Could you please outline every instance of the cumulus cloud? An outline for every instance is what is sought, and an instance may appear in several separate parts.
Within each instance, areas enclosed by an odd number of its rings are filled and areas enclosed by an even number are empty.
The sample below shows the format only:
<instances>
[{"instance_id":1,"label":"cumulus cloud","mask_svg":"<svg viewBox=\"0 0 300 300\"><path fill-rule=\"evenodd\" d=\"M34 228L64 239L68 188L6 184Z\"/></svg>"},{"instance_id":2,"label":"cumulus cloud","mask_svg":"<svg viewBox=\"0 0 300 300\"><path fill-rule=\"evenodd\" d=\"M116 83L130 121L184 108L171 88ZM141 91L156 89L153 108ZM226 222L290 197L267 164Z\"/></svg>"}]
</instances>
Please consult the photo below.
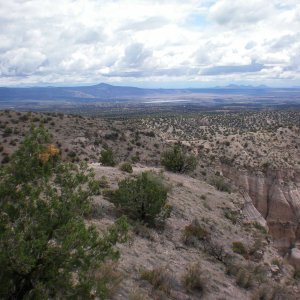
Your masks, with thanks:
<instances>
[{"instance_id":1,"label":"cumulus cloud","mask_svg":"<svg viewBox=\"0 0 300 300\"><path fill-rule=\"evenodd\" d=\"M1 76L27 76L37 71L40 66L46 61L46 56L38 51L32 49L21 48L17 49L14 49L5 53L1 58L0 68L1 72Z\"/></svg>"},{"instance_id":2,"label":"cumulus cloud","mask_svg":"<svg viewBox=\"0 0 300 300\"><path fill-rule=\"evenodd\" d=\"M133 43L125 48L125 52L123 61L122 61L125 66L131 67L135 68L142 67L143 62L152 54L152 51L145 49L144 45L141 43Z\"/></svg>"},{"instance_id":3,"label":"cumulus cloud","mask_svg":"<svg viewBox=\"0 0 300 300\"><path fill-rule=\"evenodd\" d=\"M226 83L237 81L278 84L291 80L291 85L300 84L300 64L299 60L300 38L300 5L297 0L253 0L249 1L229 0L113 0L61 0L54 4L53 0L11 0L5 1L0 5L0 85L84 83L111 82L134 83L151 81L161 83L165 82L176 83L204 82L207 86L222 81Z\"/></svg>"},{"instance_id":4,"label":"cumulus cloud","mask_svg":"<svg viewBox=\"0 0 300 300\"><path fill-rule=\"evenodd\" d=\"M231 0L220 0L215 3L210 9L209 14L210 18L222 25L230 25L234 26L244 24L250 24L255 25L256 23L269 17L274 13L274 6L272 5L272 1L256 0L247 1Z\"/></svg>"}]
</instances>

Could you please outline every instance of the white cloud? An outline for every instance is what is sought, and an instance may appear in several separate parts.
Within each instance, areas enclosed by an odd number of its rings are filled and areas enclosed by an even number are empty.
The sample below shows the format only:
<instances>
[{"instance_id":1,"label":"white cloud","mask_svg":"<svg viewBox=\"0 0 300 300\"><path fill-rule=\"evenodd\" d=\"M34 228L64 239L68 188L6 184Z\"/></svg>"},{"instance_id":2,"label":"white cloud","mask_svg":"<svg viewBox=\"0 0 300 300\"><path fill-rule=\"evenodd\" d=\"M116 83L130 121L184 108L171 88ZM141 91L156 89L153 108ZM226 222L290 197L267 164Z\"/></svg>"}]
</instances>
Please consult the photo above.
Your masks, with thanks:
<instances>
[{"instance_id":1,"label":"white cloud","mask_svg":"<svg viewBox=\"0 0 300 300\"><path fill-rule=\"evenodd\" d=\"M8 51L3 55L1 57L1 61L0 65L1 71L1 76L27 76L37 71L40 66L46 61L46 56L38 51L32 49L21 48L15 49Z\"/></svg>"},{"instance_id":2,"label":"white cloud","mask_svg":"<svg viewBox=\"0 0 300 300\"><path fill-rule=\"evenodd\" d=\"M254 25L258 22L263 20L271 16L274 12L274 6L272 5L272 1L256 0L247 1L231 0L220 0L215 3L210 9L209 14L210 18L222 25L230 25L235 26L245 24L249 25L250 24Z\"/></svg>"},{"instance_id":3,"label":"white cloud","mask_svg":"<svg viewBox=\"0 0 300 300\"><path fill-rule=\"evenodd\" d=\"M255 81L262 83L280 84L282 79L291 79L291 85L300 83L300 64L299 59L300 39L300 5L297 0L253 0L249 1L231 0L138 0L61 0L55 3L50 0L9 0L0 4L0 85L16 84L63 83L96 83L101 81L118 82L140 82L155 81L159 83L166 82L206 82L210 85L221 80L225 83L235 81Z\"/></svg>"}]
</instances>

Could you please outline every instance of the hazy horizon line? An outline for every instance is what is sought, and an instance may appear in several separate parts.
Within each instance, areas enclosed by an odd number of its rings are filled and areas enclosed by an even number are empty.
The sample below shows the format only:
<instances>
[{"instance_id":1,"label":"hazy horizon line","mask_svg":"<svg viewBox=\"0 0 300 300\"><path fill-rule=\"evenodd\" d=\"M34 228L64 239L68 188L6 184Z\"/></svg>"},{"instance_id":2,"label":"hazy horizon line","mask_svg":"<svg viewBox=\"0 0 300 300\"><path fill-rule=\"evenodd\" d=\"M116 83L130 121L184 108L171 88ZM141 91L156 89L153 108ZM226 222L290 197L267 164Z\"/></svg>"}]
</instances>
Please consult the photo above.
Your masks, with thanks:
<instances>
[{"instance_id":1,"label":"hazy horizon line","mask_svg":"<svg viewBox=\"0 0 300 300\"><path fill-rule=\"evenodd\" d=\"M96 86L101 84L106 85L118 87L130 87L142 89L170 89L174 90L191 89L205 89L228 88L248 88L246 87L253 88L262 88L277 89L275 88L282 89L289 89L300 88L300 86L274 86L263 84L254 84L256 85L251 84L243 83L245 84L234 83L222 84L206 86L193 86L189 85L183 86L182 83L180 87L157 85L149 86L141 84L142 85L127 83L129 84L119 83L113 83L102 82L98 83L77 83L55 84L40 84L26 85L20 84L4 86L0 86L0 88L45 88L50 87L48 88L72 87L76 88L77 87L89 87Z\"/></svg>"}]
</instances>

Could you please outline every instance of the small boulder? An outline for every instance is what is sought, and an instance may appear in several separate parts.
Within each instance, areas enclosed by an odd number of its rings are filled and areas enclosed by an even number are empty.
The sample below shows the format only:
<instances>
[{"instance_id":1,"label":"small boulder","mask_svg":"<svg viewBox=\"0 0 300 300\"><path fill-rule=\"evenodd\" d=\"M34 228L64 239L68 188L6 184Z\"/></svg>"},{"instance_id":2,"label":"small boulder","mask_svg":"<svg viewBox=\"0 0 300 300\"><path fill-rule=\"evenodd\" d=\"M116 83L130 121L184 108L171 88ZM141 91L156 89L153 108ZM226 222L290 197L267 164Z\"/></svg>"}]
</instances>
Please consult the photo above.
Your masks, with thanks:
<instances>
[{"instance_id":1,"label":"small boulder","mask_svg":"<svg viewBox=\"0 0 300 300\"><path fill-rule=\"evenodd\" d=\"M280 269L279 266L275 265L272 264L270 267L271 273L274 275L276 275L280 273Z\"/></svg>"},{"instance_id":2,"label":"small boulder","mask_svg":"<svg viewBox=\"0 0 300 300\"><path fill-rule=\"evenodd\" d=\"M291 251L289 259L290 264L294 266L295 270L300 270L300 250L297 248L293 248Z\"/></svg>"}]
</instances>

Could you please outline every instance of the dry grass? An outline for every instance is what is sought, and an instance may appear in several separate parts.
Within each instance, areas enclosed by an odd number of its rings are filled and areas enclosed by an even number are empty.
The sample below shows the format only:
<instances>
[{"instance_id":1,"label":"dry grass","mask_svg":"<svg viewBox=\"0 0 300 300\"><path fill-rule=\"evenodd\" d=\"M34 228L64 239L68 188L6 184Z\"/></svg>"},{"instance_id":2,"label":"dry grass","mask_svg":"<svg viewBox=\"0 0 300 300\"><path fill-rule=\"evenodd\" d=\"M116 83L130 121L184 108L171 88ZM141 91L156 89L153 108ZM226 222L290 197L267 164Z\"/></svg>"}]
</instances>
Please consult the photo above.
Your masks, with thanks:
<instances>
[{"instance_id":1,"label":"dry grass","mask_svg":"<svg viewBox=\"0 0 300 300\"><path fill-rule=\"evenodd\" d=\"M140 273L140 278L149 282L152 286L154 290L158 290L161 291L166 294L169 295L171 291L171 284L172 280L171 275L167 272L165 268L155 268L151 270L142 270Z\"/></svg>"},{"instance_id":2,"label":"dry grass","mask_svg":"<svg viewBox=\"0 0 300 300\"><path fill-rule=\"evenodd\" d=\"M199 219L194 219L191 223L184 228L182 235L182 239L184 244L190 246L196 246L199 241L209 239L210 235L207 229L205 229L203 225L202 226L198 220Z\"/></svg>"},{"instance_id":3,"label":"dry grass","mask_svg":"<svg viewBox=\"0 0 300 300\"><path fill-rule=\"evenodd\" d=\"M203 295L207 288L207 273L204 277L205 271L204 273L199 262L188 267L187 271L183 274L182 279L182 283L186 290L190 292L193 291L197 292Z\"/></svg>"}]
</instances>

